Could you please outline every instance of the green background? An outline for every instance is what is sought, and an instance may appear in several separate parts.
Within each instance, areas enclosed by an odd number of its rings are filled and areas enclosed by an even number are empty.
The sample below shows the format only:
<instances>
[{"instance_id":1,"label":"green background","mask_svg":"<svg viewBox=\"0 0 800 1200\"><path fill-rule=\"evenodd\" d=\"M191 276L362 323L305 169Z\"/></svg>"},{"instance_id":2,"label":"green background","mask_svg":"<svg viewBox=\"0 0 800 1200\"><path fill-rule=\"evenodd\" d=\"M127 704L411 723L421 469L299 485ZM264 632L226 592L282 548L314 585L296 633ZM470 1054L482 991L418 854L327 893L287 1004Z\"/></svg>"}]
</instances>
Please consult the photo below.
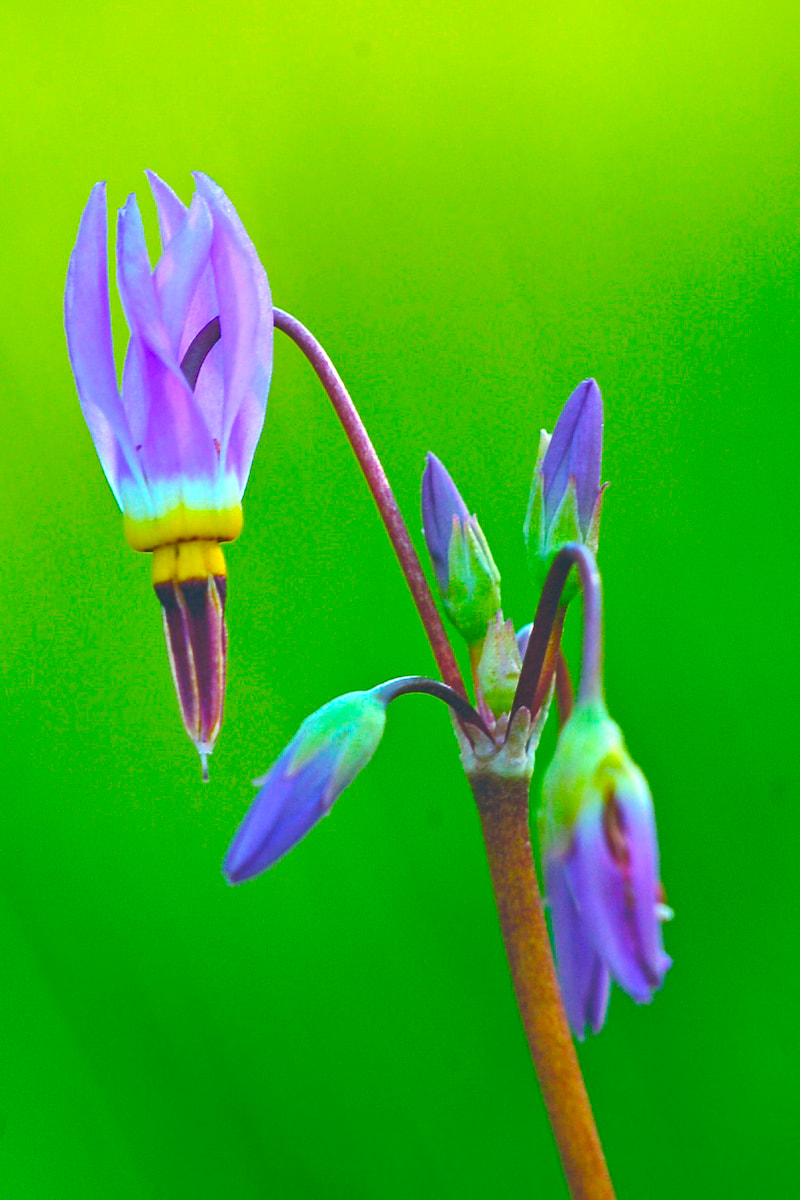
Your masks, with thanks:
<instances>
[{"instance_id":1,"label":"green background","mask_svg":"<svg viewBox=\"0 0 800 1200\"><path fill-rule=\"evenodd\" d=\"M520 533L538 436L582 377L596 375L606 400L603 531L608 701L656 797L666 890L677 915L665 938L676 965L650 1009L614 992L607 1028L579 1052L620 1197L792 1195L796 1158L797 851L796 714L798 123L798 27L795 3L437 3L101 3L7 8L3 19L0 358L2 401L2 771L0 905L0 1194L7 1199L216 1197L562 1197L565 1190L512 996L477 821L444 709L421 697L397 703L374 763L298 849L257 882L230 890L219 875L222 855L262 773L308 712L338 693L434 665L364 484L322 391L294 346L278 335L270 406L246 498L246 531L230 551L228 711L207 787L179 722L146 557L130 552L78 407L60 316L67 261L91 184L105 177L113 209L135 188L155 233L142 167L152 166L189 200L191 168L207 170L232 197L268 269L276 302L306 321L330 351L363 413L419 547L418 477L428 448L445 461L483 525L503 575L505 609L518 626L533 616Z\"/></svg>"}]
</instances>

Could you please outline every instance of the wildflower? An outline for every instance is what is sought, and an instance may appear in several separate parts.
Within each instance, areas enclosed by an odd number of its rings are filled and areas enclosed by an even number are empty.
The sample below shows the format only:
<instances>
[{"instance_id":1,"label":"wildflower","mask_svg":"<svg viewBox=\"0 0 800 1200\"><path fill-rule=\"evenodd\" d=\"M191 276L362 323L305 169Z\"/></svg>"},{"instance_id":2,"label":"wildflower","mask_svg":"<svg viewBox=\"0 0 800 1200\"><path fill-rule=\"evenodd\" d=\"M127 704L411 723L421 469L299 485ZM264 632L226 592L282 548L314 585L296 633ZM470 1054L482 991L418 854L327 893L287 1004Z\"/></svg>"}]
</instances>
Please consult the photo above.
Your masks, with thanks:
<instances>
[{"instance_id":1,"label":"wildflower","mask_svg":"<svg viewBox=\"0 0 800 1200\"><path fill-rule=\"evenodd\" d=\"M219 731L224 699L227 636L224 615L227 570L219 543L235 539L242 527L241 500L264 419L272 362L272 306L266 274L230 201L210 177L195 172L196 191L188 210L163 181L148 173L158 212L163 255L151 271L140 214L133 194L119 214L117 245L118 288L131 335L119 388L113 353L108 282L105 184L95 185L83 215L67 276L65 320L70 357L84 415L114 497L122 510L125 538L134 549L152 552L153 583L160 602L171 667L185 727L200 754L204 770Z\"/></svg>"},{"instance_id":2,"label":"wildflower","mask_svg":"<svg viewBox=\"0 0 800 1200\"><path fill-rule=\"evenodd\" d=\"M595 381L588 379L579 384L564 406L551 437L542 429L532 490L524 529L531 567L537 583L542 581L555 555L563 545L573 542L585 544L596 554L598 537L601 499L604 488L600 486L603 414L601 393Z\"/></svg>"},{"instance_id":3,"label":"wildflower","mask_svg":"<svg viewBox=\"0 0 800 1200\"><path fill-rule=\"evenodd\" d=\"M475 516L470 515L450 475L437 457L429 452L422 482L422 510L424 532L446 613L470 646L479 649L487 633L488 626L500 609L500 577L484 535Z\"/></svg>"},{"instance_id":4,"label":"wildflower","mask_svg":"<svg viewBox=\"0 0 800 1200\"><path fill-rule=\"evenodd\" d=\"M650 1002L672 962L662 948L661 922L671 915L662 902L655 822L651 796L645 779L626 751L619 727L609 718L601 701L596 698L577 705L560 734L557 750L543 781L543 804L539 819L547 898L551 910L558 976L568 1017L575 1036L583 1038L586 1025L598 1033L605 1020L611 977L638 1003Z\"/></svg>"}]
</instances>

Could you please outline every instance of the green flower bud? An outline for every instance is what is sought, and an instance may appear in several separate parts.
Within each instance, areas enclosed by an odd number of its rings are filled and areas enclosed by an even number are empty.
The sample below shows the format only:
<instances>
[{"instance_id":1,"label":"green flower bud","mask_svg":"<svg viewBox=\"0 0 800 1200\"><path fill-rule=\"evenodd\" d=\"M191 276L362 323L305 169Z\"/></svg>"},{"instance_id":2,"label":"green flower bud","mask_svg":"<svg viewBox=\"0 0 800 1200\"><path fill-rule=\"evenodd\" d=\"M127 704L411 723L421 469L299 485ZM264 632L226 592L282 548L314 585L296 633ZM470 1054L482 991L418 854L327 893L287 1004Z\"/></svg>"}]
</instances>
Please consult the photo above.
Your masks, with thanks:
<instances>
[{"instance_id":1,"label":"green flower bud","mask_svg":"<svg viewBox=\"0 0 800 1200\"><path fill-rule=\"evenodd\" d=\"M448 588L443 600L448 616L470 646L481 642L486 635L489 624L495 617L501 606L500 576L483 533L476 517L472 516L463 521L454 518L448 553Z\"/></svg>"},{"instance_id":2,"label":"green flower bud","mask_svg":"<svg viewBox=\"0 0 800 1200\"><path fill-rule=\"evenodd\" d=\"M498 613L489 625L476 673L476 681L485 702L492 713L497 717L510 711L515 694L521 668L521 659L512 621L502 622L502 614Z\"/></svg>"}]
</instances>

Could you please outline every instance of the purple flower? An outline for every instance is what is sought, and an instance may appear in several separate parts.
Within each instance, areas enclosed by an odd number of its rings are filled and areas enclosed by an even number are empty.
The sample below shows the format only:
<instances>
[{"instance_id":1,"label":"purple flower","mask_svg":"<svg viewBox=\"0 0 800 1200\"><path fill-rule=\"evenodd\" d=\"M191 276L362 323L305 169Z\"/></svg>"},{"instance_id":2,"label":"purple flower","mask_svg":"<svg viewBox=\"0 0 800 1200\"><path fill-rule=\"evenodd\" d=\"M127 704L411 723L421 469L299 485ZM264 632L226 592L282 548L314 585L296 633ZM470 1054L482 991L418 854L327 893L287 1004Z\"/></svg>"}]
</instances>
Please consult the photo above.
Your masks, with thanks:
<instances>
[{"instance_id":1,"label":"purple flower","mask_svg":"<svg viewBox=\"0 0 800 1200\"><path fill-rule=\"evenodd\" d=\"M540 830L547 897L551 912L557 969L568 1018L576 1037L582 1039L587 1025L597 1033L605 1021L611 977L639 1004L650 1001L672 963L662 947L661 922L671 915L662 902L654 811L646 780L627 754L620 730L598 702L577 705L560 734L556 754L545 775Z\"/></svg>"},{"instance_id":2,"label":"purple flower","mask_svg":"<svg viewBox=\"0 0 800 1200\"><path fill-rule=\"evenodd\" d=\"M335 800L369 761L377 748L384 730L386 706L391 694L385 686L371 691L354 692L336 698L305 719L295 736L263 778L256 782L260 789L237 832L225 858L223 870L230 884L242 883L263 872L300 841L321 818L327 815Z\"/></svg>"},{"instance_id":3,"label":"purple flower","mask_svg":"<svg viewBox=\"0 0 800 1200\"><path fill-rule=\"evenodd\" d=\"M580 383L565 404L551 437L542 429L532 490L524 530L532 569L537 582L541 582L554 556L568 542L582 542L596 553L603 488L600 484L603 418L602 398L596 381L589 379Z\"/></svg>"},{"instance_id":4,"label":"purple flower","mask_svg":"<svg viewBox=\"0 0 800 1200\"><path fill-rule=\"evenodd\" d=\"M219 187L203 173L195 173L196 191L188 210L163 181L148 173L158 212L163 254L152 271L135 196L130 196L118 219L117 270L120 296L131 334L119 388L113 353L108 281L105 184L95 185L82 218L67 277L65 319L69 351L83 413L112 491L123 513L125 537L134 549L153 552L153 581L163 607L168 649L184 722L204 761L214 745L222 715L225 671L225 563L218 543L236 538L242 527L241 500L264 419L272 362L272 304L266 275L233 206Z\"/></svg>"}]
</instances>

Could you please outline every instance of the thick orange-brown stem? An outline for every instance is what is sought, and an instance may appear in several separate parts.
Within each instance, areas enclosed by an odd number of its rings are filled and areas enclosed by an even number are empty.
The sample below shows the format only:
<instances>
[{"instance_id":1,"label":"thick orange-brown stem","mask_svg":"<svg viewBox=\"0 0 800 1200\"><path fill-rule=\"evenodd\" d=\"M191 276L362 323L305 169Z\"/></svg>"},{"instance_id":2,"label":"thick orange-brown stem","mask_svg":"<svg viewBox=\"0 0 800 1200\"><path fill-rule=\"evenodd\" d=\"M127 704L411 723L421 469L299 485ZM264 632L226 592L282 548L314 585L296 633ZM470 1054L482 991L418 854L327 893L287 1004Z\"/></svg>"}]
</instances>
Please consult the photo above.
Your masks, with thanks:
<instances>
[{"instance_id":1,"label":"thick orange-brown stem","mask_svg":"<svg viewBox=\"0 0 800 1200\"><path fill-rule=\"evenodd\" d=\"M528 781L521 778L506 778L487 772L473 775L470 780L480 816L500 922L522 1021L571 1194L574 1200L613 1200L614 1193L561 1000L530 843Z\"/></svg>"}]
</instances>

